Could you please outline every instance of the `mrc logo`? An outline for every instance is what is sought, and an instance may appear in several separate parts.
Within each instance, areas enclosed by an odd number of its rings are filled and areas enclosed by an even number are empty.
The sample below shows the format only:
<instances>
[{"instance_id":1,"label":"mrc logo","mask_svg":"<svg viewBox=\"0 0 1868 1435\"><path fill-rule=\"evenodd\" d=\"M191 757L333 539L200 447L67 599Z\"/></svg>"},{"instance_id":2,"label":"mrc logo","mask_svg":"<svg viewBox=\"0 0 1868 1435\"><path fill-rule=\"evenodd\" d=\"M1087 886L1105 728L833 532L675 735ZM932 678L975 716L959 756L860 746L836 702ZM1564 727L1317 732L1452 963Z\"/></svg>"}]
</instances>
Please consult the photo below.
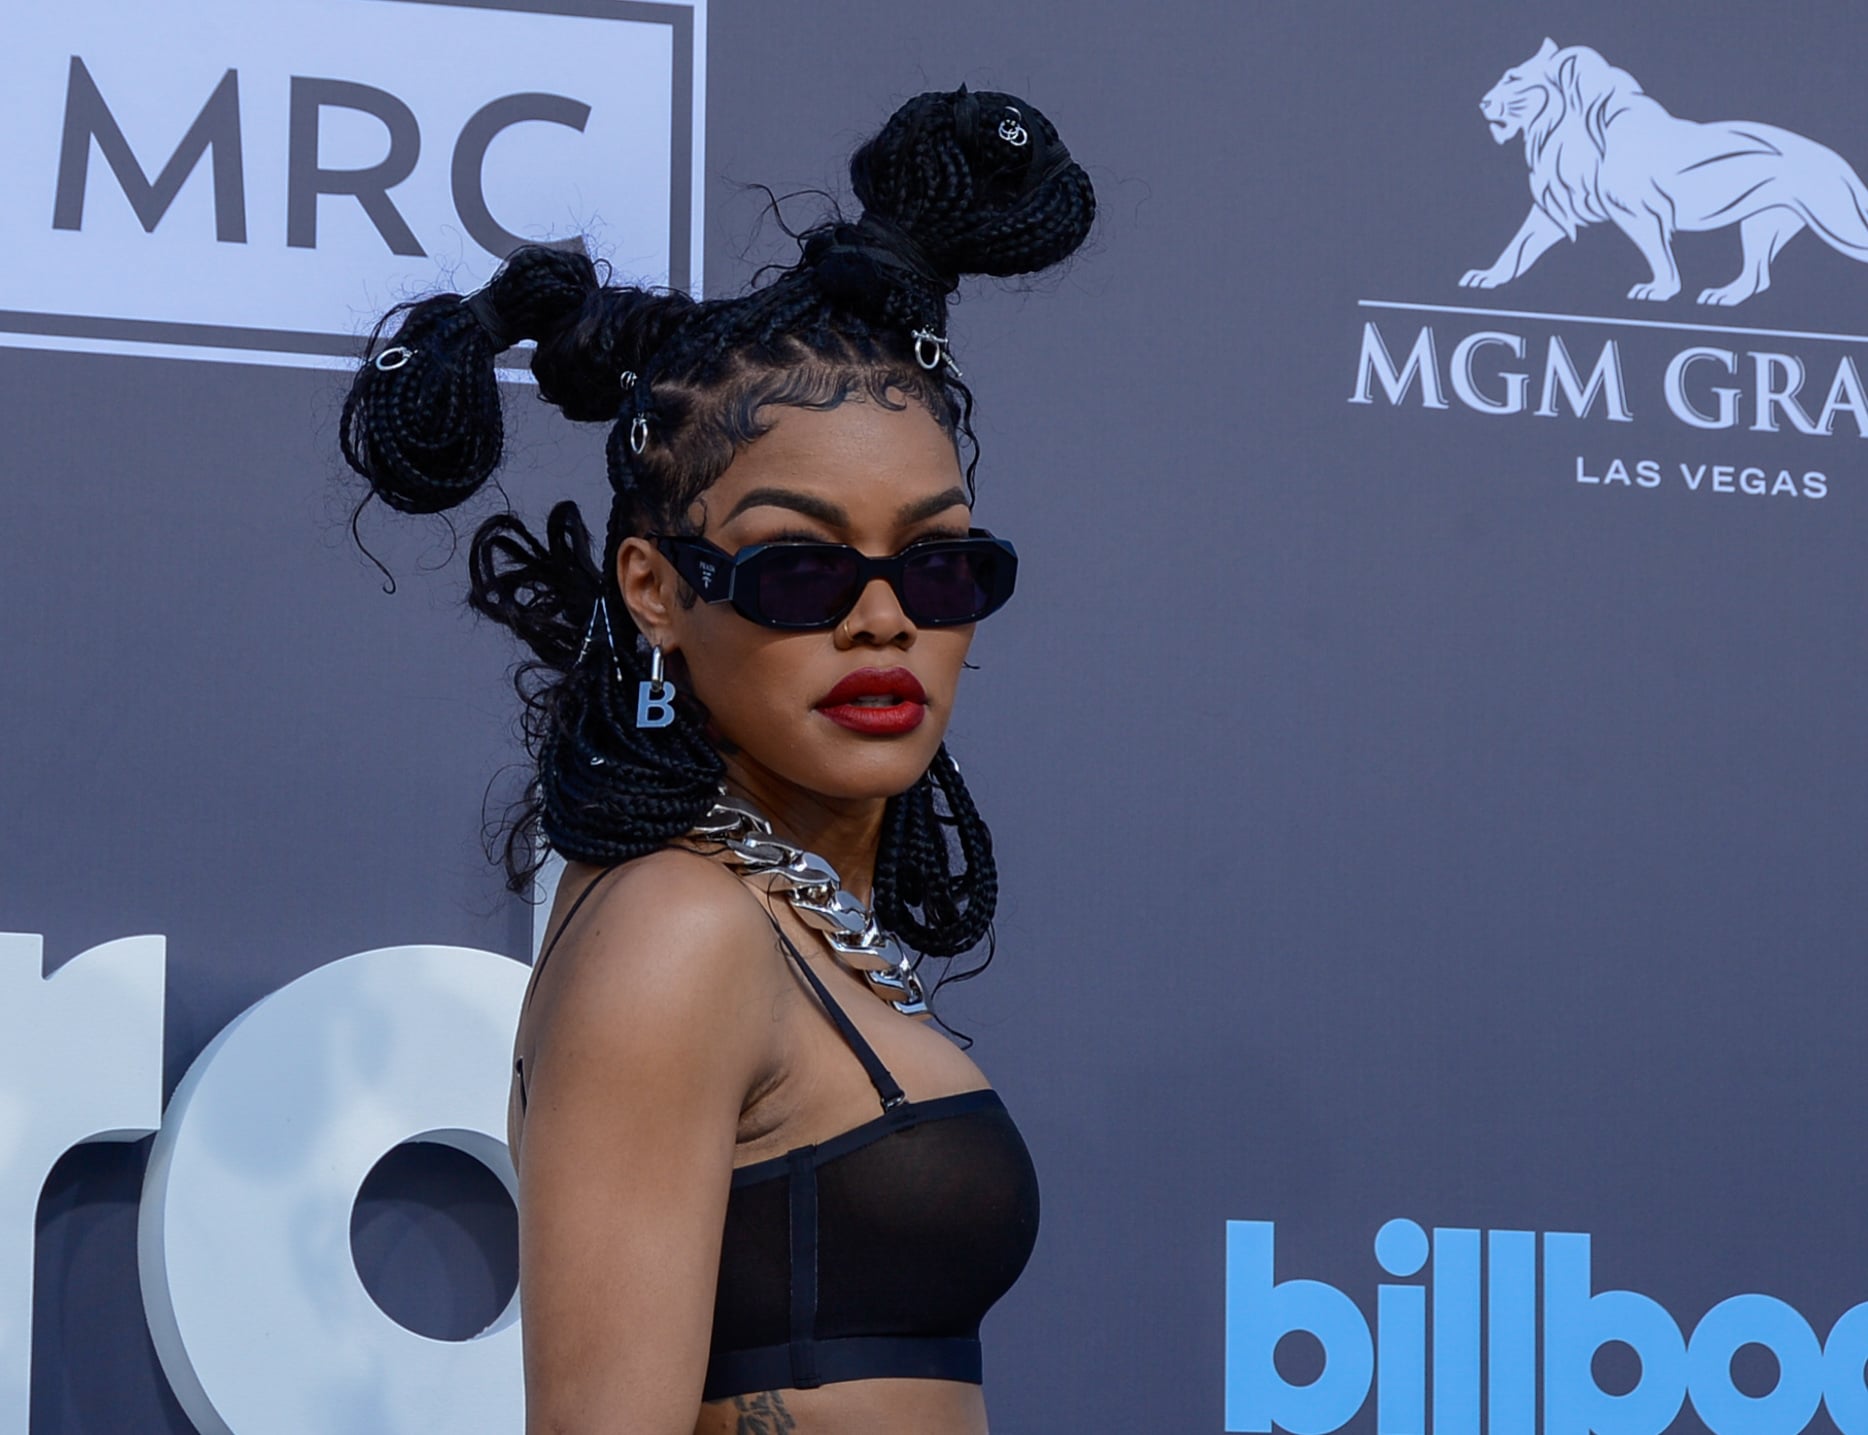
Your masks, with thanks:
<instances>
[{"instance_id":1,"label":"mrc logo","mask_svg":"<svg viewBox=\"0 0 1868 1435\"><path fill-rule=\"evenodd\" d=\"M1821 1340L1803 1315L1782 1299L1754 1293L1733 1295L1709 1309L1688 1333L1658 1301L1632 1290L1594 1290L1591 1239L1588 1234L1437 1228L1430 1234L1411 1219L1384 1223L1374 1238L1375 1262L1391 1280L1375 1286L1373 1319L1349 1293L1317 1280L1276 1278L1274 1222L1227 1222L1225 1430L1260 1435L1275 1428L1299 1435L1328 1435L1359 1415L1373 1390L1378 1435L1424 1435L1429 1428L1441 1435L1662 1435L1688 1402L1713 1435L1799 1435L1824 1407L1841 1435L1868 1435L1868 1300L1841 1314ZM1274 1355L1281 1340L1300 1332L1323 1348L1322 1371L1309 1381L1286 1379ZM1626 1390L1605 1391L1595 1373L1596 1352L1617 1343L1638 1357L1640 1377ZM1764 1346L1778 1367L1772 1388L1754 1395L1734 1381L1733 1360L1747 1346Z\"/></svg>"},{"instance_id":2,"label":"mrc logo","mask_svg":"<svg viewBox=\"0 0 1868 1435\"><path fill-rule=\"evenodd\" d=\"M705 0L593 5L576 0L271 0L263 7L227 0L148 6L119 0L70 0L23 14L0 49L0 87L14 121L0 165L0 237L10 256L0 283L0 343L313 363L356 353L358 332L393 302L440 287L473 288L516 243L582 233L629 279L686 286L698 283Z\"/></svg>"}]
</instances>

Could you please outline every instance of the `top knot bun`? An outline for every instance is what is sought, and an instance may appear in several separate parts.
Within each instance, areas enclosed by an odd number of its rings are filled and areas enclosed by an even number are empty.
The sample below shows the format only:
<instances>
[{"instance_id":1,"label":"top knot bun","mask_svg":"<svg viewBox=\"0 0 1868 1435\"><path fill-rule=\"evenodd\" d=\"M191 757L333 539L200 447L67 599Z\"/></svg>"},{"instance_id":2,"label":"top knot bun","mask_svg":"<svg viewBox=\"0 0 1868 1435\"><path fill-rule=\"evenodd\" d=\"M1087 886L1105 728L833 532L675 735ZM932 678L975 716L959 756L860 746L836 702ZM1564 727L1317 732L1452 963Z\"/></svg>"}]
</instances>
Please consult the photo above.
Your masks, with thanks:
<instances>
[{"instance_id":1,"label":"top knot bun","mask_svg":"<svg viewBox=\"0 0 1868 1435\"><path fill-rule=\"evenodd\" d=\"M602 284L597 269L580 238L568 244L527 244L512 251L477 296L486 302L474 312L489 327L497 349L525 339L543 341L571 322Z\"/></svg>"},{"instance_id":2,"label":"top knot bun","mask_svg":"<svg viewBox=\"0 0 1868 1435\"><path fill-rule=\"evenodd\" d=\"M610 481L618 493L633 492L641 476L629 455L643 452L637 428L652 410L671 434L684 422L678 401L659 407L655 389L720 390L741 356L759 355L761 363L790 362L797 346L817 356L845 354L837 325L853 318L859 344L885 330L927 370L946 364L958 380L946 339L946 303L964 275L1011 276L1039 272L1067 258L1085 241L1096 214L1093 188L1045 115L1016 95L958 91L922 94L904 104L851 159L851 184L865 211L855 224L827 223L804 233L800 263L740 299L699 301L680 293L611 285L580 243L520 246L473 295L442 294L396 309L379 325L346 400L340 429L344 456L386 504L407 513L439 513L473 496L500 463L505 434L495 367L498 354L524 339L537 341L531 367L541 396L574 420L619 423L610 446Z\"/></svg>"},{"instance_id":3,"label":"top knot bun","mask_svg":"<svg viewBox=\"0 0 1868 1435\"><path fill-rule=\"evenodd\" d=\"M947 275L1012 276L1040 271L1070 256L1086 239L1095 215L1095 195L1087 173L1072 161L1050 120L1023 98L999 92L970 92L963 86L955 92L921 94L901 106L879 132L853 155L850 171L854 192L867 212L906 233L933 269Z\"/></svg>"}]
</instances>

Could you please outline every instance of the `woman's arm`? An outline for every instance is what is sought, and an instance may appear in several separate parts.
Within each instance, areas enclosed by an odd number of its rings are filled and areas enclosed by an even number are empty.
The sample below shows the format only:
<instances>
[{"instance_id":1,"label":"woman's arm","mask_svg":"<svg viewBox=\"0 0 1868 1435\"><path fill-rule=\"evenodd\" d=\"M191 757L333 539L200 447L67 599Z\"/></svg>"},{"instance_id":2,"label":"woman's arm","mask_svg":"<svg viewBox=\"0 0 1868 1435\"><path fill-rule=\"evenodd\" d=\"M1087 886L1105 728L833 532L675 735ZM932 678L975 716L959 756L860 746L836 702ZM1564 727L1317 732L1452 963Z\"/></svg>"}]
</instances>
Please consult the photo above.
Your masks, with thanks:
<instances>
[{"instance_id":1,"label":"woman's arm","mask_svg":"<svg viewBox=\"0 0 1868 1435\"><path fill-rule=\"evenodd\" d=\"M773 999L782 970L770 954L771 928L738 881L714 864L686 853L663 852L639 860L609 879L561 942L541 980L528 1015L527 1104L519 1150L521 1285L528 1435L692 1435L709 1351L714 1291L738 1120L747 1095L766 1077L774 1048Z\"/></svg>"}]
</instances>

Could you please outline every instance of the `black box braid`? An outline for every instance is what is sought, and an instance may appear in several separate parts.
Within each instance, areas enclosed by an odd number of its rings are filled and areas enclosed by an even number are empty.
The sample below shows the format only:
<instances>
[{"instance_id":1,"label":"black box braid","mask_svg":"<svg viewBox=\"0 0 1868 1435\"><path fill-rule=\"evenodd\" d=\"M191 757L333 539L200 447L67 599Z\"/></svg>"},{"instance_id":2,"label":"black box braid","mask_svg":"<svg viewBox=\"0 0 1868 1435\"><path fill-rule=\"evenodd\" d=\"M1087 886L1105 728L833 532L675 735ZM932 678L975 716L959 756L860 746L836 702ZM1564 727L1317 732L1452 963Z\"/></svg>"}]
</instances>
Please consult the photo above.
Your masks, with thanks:
<instances>
[{"instance_id":1,"label":"black box braid","mask_svg":"<svg viewBox=\"0 0 1868 1435\"><path fill-rule=\"evenodd\" d=\"M503 855L512 888L523 891L540 862L540 838L569 859L608 865L659 849L685 834L711 804L725 769L698 704L684 693L669 728L644 730L632 722L636 685L647 673L614 578L616 549L632 534L693 531L691 508L744 445L768 430L767 406L833 407L854 394L894 407L919 403L966 449L969 495L978 458L970 422L972 396L945 352L947 303L963 276L1032 274L1063 261L1085 241L1095 214L1094 190L1047 118L1020 98L964 89L912 98L851 159L852 188L864 211L853 224L835 218L802 234L800 260L739 298L696 301L682 294L612 284L582 249L530 244L514 252L476 296L439 295L390 311L373 336L342 413L342 451L379 499L405 513L436 513L467 500L498 467L504 439L494 362L505 345L530 338L540 396L573 420L613 424L605 459L614 496L599 564L579 508L568 500L552 508L542 541L511 513L487 519L470 544L471 606L515 633L534 655L514 673L535 775L506 832ZM990 835L944 746L922 778L886 809L873 887L876 918L915 950L944 957L967 951L989 935L998 889ZM616 637L583 653L600 598Z\"/></svg>"}]
</instances>

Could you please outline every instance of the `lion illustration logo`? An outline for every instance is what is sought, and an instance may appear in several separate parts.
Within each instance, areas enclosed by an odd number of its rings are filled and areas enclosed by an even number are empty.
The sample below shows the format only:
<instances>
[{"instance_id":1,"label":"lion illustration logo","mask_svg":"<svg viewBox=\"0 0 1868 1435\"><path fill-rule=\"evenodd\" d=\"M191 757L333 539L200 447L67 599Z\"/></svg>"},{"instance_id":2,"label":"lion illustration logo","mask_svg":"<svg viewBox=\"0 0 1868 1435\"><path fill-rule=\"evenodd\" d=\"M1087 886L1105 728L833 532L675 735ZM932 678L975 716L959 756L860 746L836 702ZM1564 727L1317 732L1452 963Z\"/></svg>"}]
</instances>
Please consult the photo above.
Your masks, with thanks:
<instances>
[{"instance_id":1,"label":"lion illustration logo","mask_svg":"<svg viewBox=\"0 0 1868 1435\"><path fill-rule=\"evenodd\" d=\"M1807 225L1833 249L1868 263L1868 190L1850 165L1826 146L1781 128L1745 121L1703 123L1680 119L1643 93L1637 81L1586 46L1557 47L1548 37L1534 57L1508 71L1480 102L1496 144L1522 134L1532 197L1529 214L1492 266L1466 272L1462 286L1492 289L1523 275L1548 248L1587 225L1609 221L1631 240L1651 268L1652 278L1628 291L1631 299L1664 301L1680 293L1681 283L1671 244L1676 231L1707 231L1737 223L1742 243L1742 270L1730 283L1700 291L1698 303L1735 306L1769 287L1771 263L1786 243Z\"/></svg>"}]
</instances>

